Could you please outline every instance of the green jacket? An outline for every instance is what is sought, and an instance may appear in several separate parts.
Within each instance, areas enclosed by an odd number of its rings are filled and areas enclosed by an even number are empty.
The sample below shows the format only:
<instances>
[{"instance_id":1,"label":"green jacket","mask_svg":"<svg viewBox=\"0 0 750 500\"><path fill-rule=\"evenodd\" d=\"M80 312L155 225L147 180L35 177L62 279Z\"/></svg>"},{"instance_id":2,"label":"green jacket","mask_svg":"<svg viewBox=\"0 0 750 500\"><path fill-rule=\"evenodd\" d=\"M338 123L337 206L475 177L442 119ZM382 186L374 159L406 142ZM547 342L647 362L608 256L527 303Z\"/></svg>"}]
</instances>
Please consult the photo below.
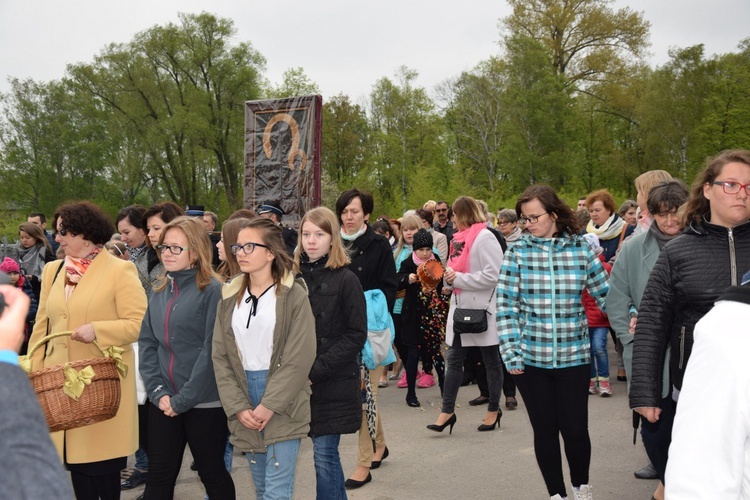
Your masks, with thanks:
<instances>
[{"instance_id":1,"label":"green jacket","mask_svg":"<svg viewBox=\"0 0 750 500\"><path fill-rule=\"evenodd\" d=\"M228 425L231 432L231 441L241 452L266 453L266 446L279 442L307 437L310 425L310 388L308 377L316 355L315 321L308 299L308 293L303 280L297 280L290 274L283 278L277 297L276 308L276 323L273 336L273 348L265 392L262 401L264 406L274 412L274 416L269 420L262 434L255 430L246 429L235 417L239 411L254 408L256 403L249 399L247 380L231 325L231 320L241 285L243 276L238 277L224 287L217 311L213 342L213 361L216 380L222 405L228 417Z\"/></svg>"},{"instance_id":2,"label":"green jacket","mask_svg":"<svg viewBox=\"0 0 750 500\"><path fill-rule=\"evenodd\" d=\"M658 243L652 234L648 230L625 241L622 246L614 265L609 280L610 286L606 300L606 310L612 328L623 345L623 359L628 378L628 390L632 377L632 359L634 335L629 332L630 314L638 312L643 294L651 272L660 253ZM664 362L663 379L663 398L667 396L669 389L669 347L668 345Z\"/></svg>"}]
</instances>

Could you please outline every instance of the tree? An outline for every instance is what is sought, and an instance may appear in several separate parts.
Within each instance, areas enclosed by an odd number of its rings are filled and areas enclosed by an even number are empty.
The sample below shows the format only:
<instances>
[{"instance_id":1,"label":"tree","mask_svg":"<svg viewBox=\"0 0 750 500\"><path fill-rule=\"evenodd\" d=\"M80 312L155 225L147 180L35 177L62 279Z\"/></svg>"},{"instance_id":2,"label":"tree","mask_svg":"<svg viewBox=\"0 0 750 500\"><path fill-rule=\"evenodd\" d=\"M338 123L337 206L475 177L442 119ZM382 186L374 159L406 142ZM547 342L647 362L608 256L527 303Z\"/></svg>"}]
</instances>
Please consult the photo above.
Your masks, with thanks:
<instances>
[{"instance_id":1,"label":"tree","mask_svg":"<svg viewBox=\"0 0 750 500\"><path fill-rule=\"evenodd\" d=\"M371 165L370 152L370 141L371 133L365 112L359 105L351 103L348 96L340 94L324 103L322 113L323 130L322 139L322 169L328 173L328 177L334 182L340 191L347 190L366 177Z\"/></svg>"},{"instance_id":2,"label":"tree","mask_svg":"<svg viewBox=\"0 0 750 500\"><path fill-rule=\"evenodd\" d=\"M439 164L444 158L444 151L441 141L440 127L441 123L434 107L424 88L414 86L418 73L403 66L395 73L399 84L395 84L387 78L382 78L374 85L370 98L370 122L373 133L373 149L375 157L374 173L375 181L382 202L386 208L394 212L405 210L409 205L408 201L411 194L411 179L420 175L424 176L423 167Z\"/></svg>"},{"instance_id":3,"label":"tree","mask_svg":"<svg viewBox=\"0 0 750 500\"><path fill-rule=\"evenodd\" d=\"M68 69L79 90L89 93L116 115L122 127L132 130L138 143L148 155L149 167L166 197L181 204L196 203L222 187L230 207L237 207L241 202L241 179L244 169L243 155L244 101L259 97L264 58L247 43L229 44L236 31L232 21L204 13L199 15L179 14L180 25L156 26L139 34L128 44L108 46L91 64L81 64Z\"/></svg>"},{"instance_id":4,"label":"tree","mask_svg":"<svg viewBox=\"0 0 750 500\"><path fill-rule=\"evenodd\" d=\"M642 15L626 8L615 11L611 9L612 0L507 0L514 12L501 22L506 30L506 40L518 35L529 37L540 42L549 55L552 68L557 75L564 76L567 83L580 88L586 87L589 83L622 78L629 58L641 56L648 46L649 23L643 19Z\"/></svg>"},{"instance_id":5,"label":"tree","mask_svg":"<svg viewBox=\"0 0 750 500\"><path fill-rule=\"evenodd\" d=\"M320 91L316 83L309 79L302 67L287 69L284 73L282 83L271 91L271 98L281 98L320 94Z\"/></svg>"}]
</instances>

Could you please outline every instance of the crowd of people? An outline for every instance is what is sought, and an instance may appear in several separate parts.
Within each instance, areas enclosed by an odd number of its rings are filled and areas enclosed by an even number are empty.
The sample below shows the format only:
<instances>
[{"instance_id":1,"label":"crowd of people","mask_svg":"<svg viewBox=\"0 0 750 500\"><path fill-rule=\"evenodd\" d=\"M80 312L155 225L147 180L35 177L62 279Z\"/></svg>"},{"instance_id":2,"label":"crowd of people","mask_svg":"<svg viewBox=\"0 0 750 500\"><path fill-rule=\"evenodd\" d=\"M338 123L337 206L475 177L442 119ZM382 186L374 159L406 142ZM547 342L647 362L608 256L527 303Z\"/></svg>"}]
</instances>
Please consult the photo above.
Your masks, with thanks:
<instances>
[{"instance_id":1,"label":"crowd of people","mask_svg":"<svg viewBox=\"0 0 750 500\"><path fill-rule=\"evenodd\" d=\"M530 421L537 464L551 499L583 499L594 497L589 475L592 444L588 429L588 398L611 396L608 338L615 345L617 378L628 383L630 406L640 415L643 443L650 462L640 473L661 480L654 498L750 498L745 377L740 354L730 344L744 345L738 325L747 309L750 277L750 151L733 150L710 159L689 188L660 169L644 173L635 180L636 200L626 200L618 209L612 194L603 188L582 196L574 210L548 185L529 185L511 208L501 207L492 215L485 202L463 195L452 201L430 201L397 217L373 217L374 201L369 193L353 188L340 194L333 208L317 207L304 214L296 230L283 225L284 211L274 202L234 212L216 232L217 215L170 202L122 208L113 223L102 209L87 201L66 203L56 210L48 233L44 214L34 213L19 228L20 254L0 264L23 299L7 295L24 326L16 352L47 342L28 357L35 370L100 356L98 348L119 347L129 371L121 380L121 401L114 419L49 434L62 465L71 473L68 487L78 499L118 499L121 491L145 484L142 499L171 499L187 445L208 499L238 497L231 473L234 452L246 454L257 498L292 498L301 441L311 437L318 499L346 499L348 490L365 487L390 453L376 395L396 379L409 407L421 407L416 388L440 386L441 411L427 429L451 434L458 421L456 399L460 387L476 380L481 395L469 403L488 407L476 430L486 432L500 428L502 394L506 410L518 409L517 388ZM339 453L340 435L359 433L357 463L347 477ZM707 399L720 410L720 427L700 415ZM0 369L16 360L0 349ZM136 462L128 477L120 478L132 454ZM563 477L562 437L570 478Z\"/></svg>"}]
</instances>

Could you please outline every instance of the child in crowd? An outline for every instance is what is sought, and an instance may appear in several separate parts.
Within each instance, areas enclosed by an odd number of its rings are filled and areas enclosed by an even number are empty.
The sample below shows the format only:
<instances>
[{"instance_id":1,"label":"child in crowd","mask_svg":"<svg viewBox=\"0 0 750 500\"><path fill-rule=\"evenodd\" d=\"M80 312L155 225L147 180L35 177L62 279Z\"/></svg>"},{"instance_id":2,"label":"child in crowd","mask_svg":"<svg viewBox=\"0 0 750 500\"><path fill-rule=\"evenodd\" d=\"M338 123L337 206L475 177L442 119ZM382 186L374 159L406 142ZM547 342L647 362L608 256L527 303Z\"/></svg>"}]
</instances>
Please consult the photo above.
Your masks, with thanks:
<instances>
[{"instance_id":1,"label":"child in crowd","mask_svg":"<svg viewBox=\"0 0 750 500\"><path fill-rule=\"evenodd\" d=\"M412 239L412 253L401 262L398 275L399 290L405 291L401 312L401 339L407 354L405 362L407 387L406 401L409 406L416 407L420 406L415 389L417 383L418 363L421 356L425 372L419 380L419 387L428 387L434 385L434 378L431 373L433 365L438 375L439 383L442 393L445 369L441 350L441 346L445 331L447 304L446 298L442 293L442 279L435 288L421 282L417 273L419 265L430 260L440 260L433 250L433 236L423 228L418 230ZM423 382L426 376L430 379Z\"/></svg>"},{"instance_id":2,"label":"child in crowd","mask_svg":"<svg viewBox=\"0 0 750 500\"><path fill-rule=\"evenodd\" d=\"M582 295L582 300L587 317L591 354L591 375L589 387L589 394L594 395L598 394L602 397L610 397L612 392L609 380L609 362L607 348L607 339L610 327L608 316L598 308L595 301L585 289ZM608 275L611 274L611 265L604 260L603 250L596 235L588 232L584 237L592 249L596 253Z\"/></svg>"}]
</instances>

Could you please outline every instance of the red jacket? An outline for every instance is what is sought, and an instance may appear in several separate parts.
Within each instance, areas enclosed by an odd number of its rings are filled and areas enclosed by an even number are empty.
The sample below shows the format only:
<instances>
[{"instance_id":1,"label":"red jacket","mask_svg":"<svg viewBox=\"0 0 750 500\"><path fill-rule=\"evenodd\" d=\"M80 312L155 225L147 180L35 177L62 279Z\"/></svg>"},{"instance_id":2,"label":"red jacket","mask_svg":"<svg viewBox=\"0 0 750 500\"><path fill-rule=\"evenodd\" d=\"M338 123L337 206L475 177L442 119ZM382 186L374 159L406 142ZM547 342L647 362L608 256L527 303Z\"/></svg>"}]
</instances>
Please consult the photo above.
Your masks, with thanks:
<instances>
[{"instance_id":1,"label":"red jacket","mask_svg":"<svg viewBox=\"0 0 750 500\"><path fill-rule=\"evenodd\" d=\"M583 290L582 301L587 317L589 327L610 327L608 316L598 308L594 299L590 295L587 290ZM604 255L602 252L599 257L608 275L611 273L612 266L604 260Z\"/></svg>"}]
</instances>

